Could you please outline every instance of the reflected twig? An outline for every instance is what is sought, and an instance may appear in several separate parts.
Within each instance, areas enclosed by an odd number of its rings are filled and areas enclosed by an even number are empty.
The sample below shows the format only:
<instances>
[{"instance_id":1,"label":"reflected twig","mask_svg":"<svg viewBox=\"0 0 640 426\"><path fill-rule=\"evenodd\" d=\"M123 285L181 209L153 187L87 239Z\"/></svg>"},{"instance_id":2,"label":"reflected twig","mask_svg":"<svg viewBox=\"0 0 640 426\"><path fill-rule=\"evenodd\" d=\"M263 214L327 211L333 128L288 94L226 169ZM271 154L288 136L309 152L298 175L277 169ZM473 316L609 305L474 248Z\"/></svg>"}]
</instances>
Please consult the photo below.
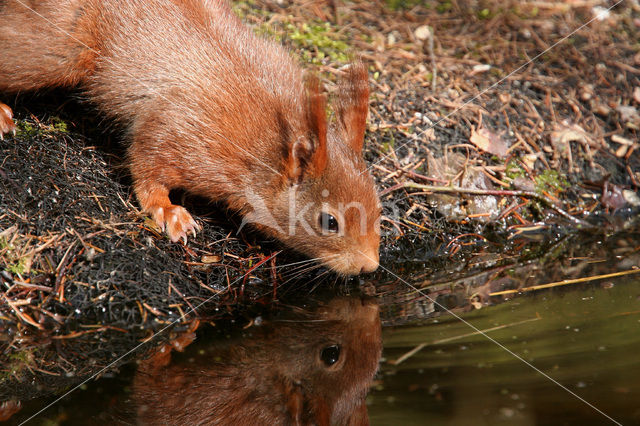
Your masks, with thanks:
<instances>
[{"instance_id":1,"label":"reflected twig","mask_svg":"<svg viewBox=\"0 0 640 426\"><path fill-rule=\"evenodd\" d=\"M395 360L387 361L391 364L396 366L410 358L425 347L430 345L434 345L446 343L475 335L483 335L489 332L518 325L525 323L539 320L542 317L537 317L521 321L485 329L447 338L441 339L428 343L422 343Z\"/></svg>"}]
</instances>

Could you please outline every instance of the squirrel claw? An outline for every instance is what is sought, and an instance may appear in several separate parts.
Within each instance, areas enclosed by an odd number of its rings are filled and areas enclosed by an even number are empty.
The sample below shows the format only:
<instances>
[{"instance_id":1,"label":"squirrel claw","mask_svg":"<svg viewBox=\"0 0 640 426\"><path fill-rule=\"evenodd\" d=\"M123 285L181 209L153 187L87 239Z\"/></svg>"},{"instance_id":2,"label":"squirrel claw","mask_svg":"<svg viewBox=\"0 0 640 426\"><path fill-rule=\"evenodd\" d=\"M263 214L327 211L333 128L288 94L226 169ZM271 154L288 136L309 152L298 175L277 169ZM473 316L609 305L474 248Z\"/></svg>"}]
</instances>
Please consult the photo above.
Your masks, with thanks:
<instances>
[{"instance_id":1,"label":"squirrel claw","mask_svg":"<svg viewBox=\"0 0 640 426\"><path fill-rule=\"evenodd\" d=\"M0 422L7 421L16 413L23 407L20 401L14 399L6 401L0 403Z\"/></svg>"},{"instance_id":2,"label":"squirrel claw","mask_svg":"<svg viewBox=\"0 0 640 426\"><path fill-rule=\"evenodd\" d=\"M162 231L166 231L171 241L176 242L182 240L185 245L187 242L187 234L190 233L195 237L200 227L184 207L175 205L171 205L168 207L159 207L155 209L151 209L151 213L154 220L158 225Z\"/></svg>"},{"instance_id":3,"label":"squirrel claw","mask_svg":"<svg viewBox=\"0 0 640 426\"><path fill-rule=\"evenodd\" d=\"M12 119L13 115L12 111L10 107L0 102L0 139L4 140L4 133L12 133L15 137L16 131L16 127Z\"/></svg>"}]
</instances>

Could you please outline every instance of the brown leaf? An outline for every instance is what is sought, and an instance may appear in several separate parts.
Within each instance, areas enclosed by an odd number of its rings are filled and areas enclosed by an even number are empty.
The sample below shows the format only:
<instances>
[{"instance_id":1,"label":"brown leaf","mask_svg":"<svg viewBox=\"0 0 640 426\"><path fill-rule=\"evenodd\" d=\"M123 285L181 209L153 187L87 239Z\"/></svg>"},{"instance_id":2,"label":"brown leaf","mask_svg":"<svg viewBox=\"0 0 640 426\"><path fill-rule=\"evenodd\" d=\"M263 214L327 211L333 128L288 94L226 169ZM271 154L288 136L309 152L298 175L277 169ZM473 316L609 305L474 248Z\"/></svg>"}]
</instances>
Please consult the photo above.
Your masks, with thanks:
<instances>
[{"instance_id":1,"label":"brown leaf","mask_svg":"<svg viewBox=\"0 0 640 426\"><path fill-rule=\"evenodd\" d=\"M616 110L620 116L620 120L628 127L632 128L636 128L640 126L640 114L636 108L631 106L620 105L616 107Z\"/></svg>"},{"instance_id":2,"label":"brown leaf","mask_svg":"<svg viewBox=\"0 0 640 426\"><path fill-rule=\"evenodd\" d=\"M222 257L217 255L203 255L201 258L201 262L207 264L213 263L217 263L221 261L222 259Z\"/></svg>"},{"instance_id":3,"label":"brown leaf","mask_svg":"<svg viewBox=\"0 0 640 426\"><path fill-rule=\"evenodd\" d=\"M584 144L589 144L588 136L582 127L576 124L568 125L565 123L558 125L557 124L551 134L551 143L558 148L565 146L570 142L578 142Z\"/></svg>"},{"instance_id":4,"label":"brown leaf","mask_svg":"<svg viewBox=\"0 0 640 426\"><path fill-rule=\"evenodd\" d=\"M622 191L622 188L617 185L605 183L603 189L601 201L605 206L610 208L617 209L624 207L627 203Z\"/></svg>"},{"instance_id":5,"label":"brown leaf","mask_svg":"<svg viewBox=\"0 0 640 426\"><path fill-rule=\"evenodd\" d=\"M500 157L506 156L508 149L507 143L500 135L485 128L481 128L476 131L476 129L472 129L470 141L472 143L480 149L487 152Z\"/></svg>"},{"instance_id":6,"label":"brown leaf","mask_svg":"<svg viewBox=\"0 0 640 426\"><path fill-rule=\"evenodd\" d=\"M570 124L566 121L563 122L554 126L554 130L551 132L550 137L551 143L555 152L565 158L569 156L570 152L570 142L577 142L585 146L596 146L596 144L585 130L580 126L576 124Z\"/></svg>"}]
</instances>

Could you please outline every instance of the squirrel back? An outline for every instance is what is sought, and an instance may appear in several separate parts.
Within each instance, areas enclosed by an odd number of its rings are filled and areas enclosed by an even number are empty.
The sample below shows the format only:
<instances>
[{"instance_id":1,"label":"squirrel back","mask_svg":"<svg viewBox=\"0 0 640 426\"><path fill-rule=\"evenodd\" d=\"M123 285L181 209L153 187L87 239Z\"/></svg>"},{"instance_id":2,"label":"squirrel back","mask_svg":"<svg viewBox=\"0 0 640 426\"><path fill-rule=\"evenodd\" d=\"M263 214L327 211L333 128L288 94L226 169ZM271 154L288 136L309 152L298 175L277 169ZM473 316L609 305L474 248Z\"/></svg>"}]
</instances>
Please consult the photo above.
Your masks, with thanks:
<instances>
[{"instance_id":1,"label":"squirrel back","mask_svg":"<svg viewBox=\"0 0 640 426\"><path fill-rule=\"evenodd\" d=\"M281 45L256 35L237 18L224 0L129 0L52 0L35 3L5 2L0 7L0 55L8 60L0 61L0 91L14 92L56 86L77 86L103 113L124 125L129 142L128 155L136 195L142 207L177 242L200 227L183 207L172 204L168 194L173 189L179 189L223 203L244 215L246 221L268 235L342 273L353 274L374 270L378 265L380 205L374 184L361 155L368 107L368 78L365 66L357 62L344 71L333 106L334 118L328 120L326 95L316 76L306 74Z\"/></svg>"}]
</instances>

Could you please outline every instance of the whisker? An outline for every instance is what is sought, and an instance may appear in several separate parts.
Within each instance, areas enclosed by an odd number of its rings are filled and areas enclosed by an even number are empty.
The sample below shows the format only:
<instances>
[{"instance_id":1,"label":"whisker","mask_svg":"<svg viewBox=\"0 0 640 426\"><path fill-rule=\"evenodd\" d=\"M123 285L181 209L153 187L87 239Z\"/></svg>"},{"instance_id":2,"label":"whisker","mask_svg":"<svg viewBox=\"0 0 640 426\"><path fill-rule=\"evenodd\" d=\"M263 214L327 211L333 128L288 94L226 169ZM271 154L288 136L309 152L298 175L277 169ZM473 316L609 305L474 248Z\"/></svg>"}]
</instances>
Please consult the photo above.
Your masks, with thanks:
<instances>
[{"instance_id":1,"label":"whisker","mask_svg":"<svg viewBox=\"0 0 640 426\"><path fill-rule=\"evenodd\" d=\"M320 257L309 259L305 261L291 263L290 265L297 264L295 268L291 268L286 272L298 273L302 273L310 271L324 265L320 262L317 261L326 261L328 258L329 260L340 256L338 254L332 255L327 257L319 258Z\"/></svg>"},{"instance_id":2,"label":"whisker","mask_svg":"<svg viewBox=\"0 0 640 426\"><path fill-rule=\"evenodd\" d=\"M316 265L312 265L306 269L298 272L284 281L278 285L278 289L279 288L291 282L296 280L302 276L314 270L321 268L324 265L318 264L314 264ZM327 270L321 274L319 275L327 274L331 271Z\"/></svg>"},{"instance_id":3,"label":"whisker","mask_svg":"<svg viewBox=\"0 0 640 426\"><path fill-rule=\"evenodd\" d=\"M276 269L281 270L285 269L289 271L295 271L311 266L309 265L314 265L319 264L316 259L315 259L303 262L295 262L278 266Z\"/></svg>"},{"instance_id":4,"label":"whisker","mask_svg":"<svg viewBox=\"0 0 640 426\"><path fill-rule=\"evenodd\" d=\"M313 283L313 281L317 280L319 280L316 284L316 285L313 286L309 293L310 293L314 292L317 288L319 286L323 283L323 280L320 280L318 279L322 278L326 278L329 272L327 269L326 271L324 271L311 280L309 283Z\"/></svg>"}]
</instances>

